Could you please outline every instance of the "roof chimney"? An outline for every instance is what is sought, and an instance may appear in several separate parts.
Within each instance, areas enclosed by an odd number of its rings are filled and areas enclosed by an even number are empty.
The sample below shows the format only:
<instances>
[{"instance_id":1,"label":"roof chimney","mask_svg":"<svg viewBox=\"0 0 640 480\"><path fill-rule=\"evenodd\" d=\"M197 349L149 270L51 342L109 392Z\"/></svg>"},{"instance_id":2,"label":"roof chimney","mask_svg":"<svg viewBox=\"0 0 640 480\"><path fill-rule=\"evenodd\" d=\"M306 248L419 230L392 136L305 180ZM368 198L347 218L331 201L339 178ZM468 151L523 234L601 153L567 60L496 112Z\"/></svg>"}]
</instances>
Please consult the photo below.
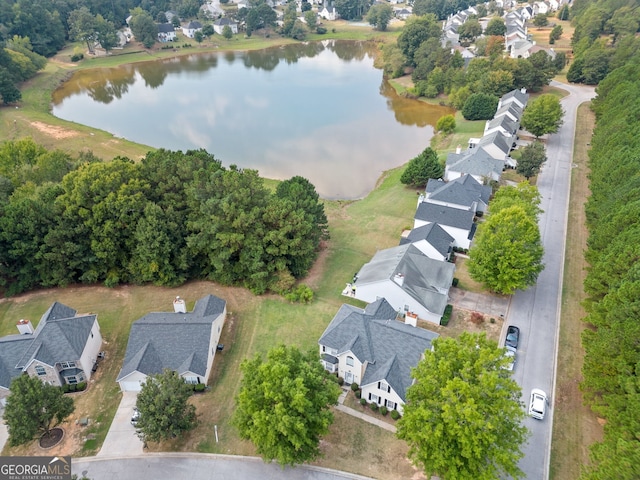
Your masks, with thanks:
<instances>
[{"instance_id":1,"label":"roof chimney","mask_svg":"<svg viewBox=\"0 0 640 480\"><path fill-rule=\"evenodd\" d=\"M34 329L30 321L26 319L20 319L18 323L17 322L17 327L19 331L20 334L24 335L28 334L32 334L34 333Z\"/></svg>"},{"instance_id":2,"label":"roof chimney","mask_svg":"<svg viewBox=\"0 0 640 480\"><path fill-rule=\"evenodd\" d=\"M459 144L456 148L456 154L460 154L461 152L461 147Z\"/></svg>"},{"instance_id":3,"label":"roof chimney","mask_svg":"<svg viewBox=\"0 0 640 480\"><path fill-rule=\"evenodd\" d=\"M394 282L400 286L402 286L404 281L404 275L401 273L396 273L394 277Z\"/></svg>"},{"instance_id":4,"label":"roof chimney","mask_svg":"<svg viewBox=\"0 0 640 480\"><path fill-rule=\"evenodd\" d=\"M177 313L186 313L186 305L184 299L182 299L178 296L177 295L174 301L173 300L174 312Z\"/></svg>"}]
</instances>

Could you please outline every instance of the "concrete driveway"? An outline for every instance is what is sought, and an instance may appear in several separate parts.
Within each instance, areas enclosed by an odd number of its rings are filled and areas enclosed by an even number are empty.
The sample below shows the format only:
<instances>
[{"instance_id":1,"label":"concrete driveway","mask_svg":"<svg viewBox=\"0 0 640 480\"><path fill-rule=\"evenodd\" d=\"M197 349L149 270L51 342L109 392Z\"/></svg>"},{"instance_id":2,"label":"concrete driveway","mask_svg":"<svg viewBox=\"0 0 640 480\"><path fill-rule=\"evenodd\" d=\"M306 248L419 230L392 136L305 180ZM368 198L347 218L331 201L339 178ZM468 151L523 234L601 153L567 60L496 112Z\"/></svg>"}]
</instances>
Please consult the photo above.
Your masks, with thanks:
<instances>
[{"instance_id":1,"label":"concrete driveway","mask_svg":"<svg viewBox=\"0 0 640 480\"><path fill-rule=\"evenodd\" d=\"M502 296L483 293L481 294L462 290L452 286L449 291L450 303L457 307L478 312L498 318L502 318L506 317L510 301L512 296Z\"/></svg>"},{"instance_id":2,"label":"concrete driveway","mask_svg":"<svg viewBox=\"0 0 640 480\"><path fill-rule=\"evenodd\" d=\"M124 392L123 396L101 449L96 456L101 457L113 457L138 456L143 453L143 444L136 434L135 428L131 425L130 421L137 398L137 392Z\"/></svg>"}]
</instances>

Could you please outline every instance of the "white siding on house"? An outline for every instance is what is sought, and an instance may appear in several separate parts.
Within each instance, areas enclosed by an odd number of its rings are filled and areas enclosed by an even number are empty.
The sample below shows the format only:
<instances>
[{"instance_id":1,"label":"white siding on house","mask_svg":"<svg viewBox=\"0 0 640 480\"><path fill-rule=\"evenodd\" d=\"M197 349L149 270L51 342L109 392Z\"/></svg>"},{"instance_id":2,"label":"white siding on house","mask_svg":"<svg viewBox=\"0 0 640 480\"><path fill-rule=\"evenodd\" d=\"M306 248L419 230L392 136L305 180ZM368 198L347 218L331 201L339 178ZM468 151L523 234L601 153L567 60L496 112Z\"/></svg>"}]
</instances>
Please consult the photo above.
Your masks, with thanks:
<instances>
[{"instance_id":1,"label":"white siding on house","mask_svg":"<svg viewBox=\"0 0 640 480\"><path fill-rule=\"evenodd\" d=\"M221 334L223 328L226 320L227 311L225 306L224 310L221 315L216 318L212 324L211 330L210 343L210 350L208 356L207 367L205 377L203 383L208 383L209 378L213 364Z\"/></svg>"},{"instance_id":2,"label":"white siding on house","mask_svg":"<svg viewBox=\"0 0 640 480\"><path fill-rule=\"evenodd\" d=\"M365 398L370 403L375 400L379 407L386 405L390 402L394 404L397 411L402 414L404 403L398 394L384 381L382 382L376 382L367 385L361 386L362 392L361 398ZM379 384L382 387L386 386L389 388L379 388ZM386 407L390 410L394 409L388 406Z\"/></svg>"},{"instance_id":3,"label":"white siding on house","mask_svg":"<svg viewBox=\"0 0 640 480\"><path fill-rule=\"evenodd\" d=\"M121 391L126 392L124 391L138 392L141 390L142 384L146 381L147 377L146 375L136 371L132 373L124 378L119 382Z\"/></svg>"},{"instance_id":4,"label":"white siding on house","mask_svg":"<svg viewBox=\"0 0 640 480\"><path fill-rule=\"evenodd\" d=\"M344 379L349 383L355 383L360 384L364 373L363 363L350 351L340 353L337 357L339 361L338 366L338 375ZM353 358L353 365L348 365L348 358Z\"/></svg>"},{"instance_id":5,"label":"white siding on house","mask_svg":"<svg viewBox=\"0 0 640 480\"><path fill-rule=\"evenodd\" d=\"M91 329L91 331L81 357L79 360L80 366L84 371L86 380L88 382L92 374L92 370L94 363L97 359L98 353L100 352L102 345L102 338L98 323L97 318Z\"/></svg>"},{"instance_id":6,"label":"white siding on house","mask_svg":"<svg viewBox=\"0 0 640 480\"><path fill-rule=\"evenodd\" d=\"M471 242L468 238L470 231L450 226L439 224L440 227L453 237L455 242L455 246L462 248L469 249ZM414 221L414 229L419 227L431 223L416 219Z\"/></svg>"},{"instance_id":7,"label":"white siding on house","mask_svg":"<svg viewBox=\"0 0 640 480\"><path fill-rule=\"evenodd\" d=\"M419 241L411 243L422 252L430 258L441 261L446 261L446 256L443 255L428 242L425 240L421 240Z\"/></svg>"}]
</instances>

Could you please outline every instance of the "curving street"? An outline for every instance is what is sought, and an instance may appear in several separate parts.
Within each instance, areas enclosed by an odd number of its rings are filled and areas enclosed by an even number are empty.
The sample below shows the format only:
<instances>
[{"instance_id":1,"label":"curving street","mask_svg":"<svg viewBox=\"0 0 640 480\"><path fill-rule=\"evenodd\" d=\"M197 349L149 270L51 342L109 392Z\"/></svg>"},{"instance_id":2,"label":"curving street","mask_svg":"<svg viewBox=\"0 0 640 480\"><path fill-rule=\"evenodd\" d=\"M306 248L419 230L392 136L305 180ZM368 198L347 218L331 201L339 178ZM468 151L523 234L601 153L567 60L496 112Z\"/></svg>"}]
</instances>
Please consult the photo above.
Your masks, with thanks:
<instances>
[{"instance_id":1,"label":"curving street","mask_svg":"<svg viewBox=\"0 0 640 480\"><path fill-rule=\"evenodd\" d=\"M528 479L538 480L547 479L549 472L557 351L567 224L571 174L577 109L580 104L590 101L595 95L595 88L561 83L554 81L550 85L566 90L569 94L560 101L565 112L564 121L557 134L550 135L547 141L547 160L538 178L537 185L542 197L541 206L543 212L540 217L539 226L545 251L544 262L545 268L539 277L536 285L524 291L518 291L512 298L506 323L518 326L522 332L518 349L518 364L513 376L522 387L522 402L528 406L531 389L540 388L546 392L549 398L550 407L546 418L541 421L528 417L524 425L532 432L528 442L523 449L525 455L519 464Z\"/></svg>"}]
</instances>

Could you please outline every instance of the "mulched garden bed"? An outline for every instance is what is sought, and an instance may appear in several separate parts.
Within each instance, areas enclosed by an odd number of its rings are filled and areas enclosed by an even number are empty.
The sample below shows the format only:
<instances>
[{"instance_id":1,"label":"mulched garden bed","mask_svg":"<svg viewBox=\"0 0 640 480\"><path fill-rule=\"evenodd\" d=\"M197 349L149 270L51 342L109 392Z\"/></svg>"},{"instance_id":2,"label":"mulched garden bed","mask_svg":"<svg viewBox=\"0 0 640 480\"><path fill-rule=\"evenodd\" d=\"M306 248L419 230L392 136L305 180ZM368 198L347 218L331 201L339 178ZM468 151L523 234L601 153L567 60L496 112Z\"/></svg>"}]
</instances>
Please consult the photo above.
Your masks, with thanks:
<instances>
[{"instance_id":1,"label":"mulched garden bed","mask_svg":"<svg viewBox=\"0 0 640 480\"><path fill-rule=\"evenodd\" d=\"M62 428L53 428L47 433L41 436L39 440L39 446L42 448L47 449L52 447L58 444L62 440L64 436L64 432Z\"/></svg>"}]
</instances>

